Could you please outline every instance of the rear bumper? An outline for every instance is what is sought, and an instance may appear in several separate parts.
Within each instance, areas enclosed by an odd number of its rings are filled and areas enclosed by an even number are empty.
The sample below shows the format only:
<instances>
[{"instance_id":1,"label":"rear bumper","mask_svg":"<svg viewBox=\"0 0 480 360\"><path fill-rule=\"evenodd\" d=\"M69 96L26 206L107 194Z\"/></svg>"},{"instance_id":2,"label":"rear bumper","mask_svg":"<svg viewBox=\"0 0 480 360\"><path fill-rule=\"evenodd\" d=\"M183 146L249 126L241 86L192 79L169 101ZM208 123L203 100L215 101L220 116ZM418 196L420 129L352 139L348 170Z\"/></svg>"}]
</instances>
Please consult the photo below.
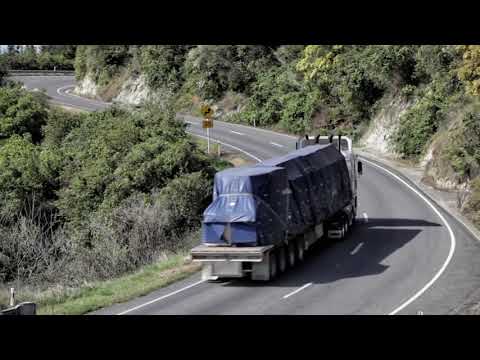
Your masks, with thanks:
<instances>
[{"instance_id":1,"label":"rear bumper","mask_svg":"<svg viewBox=\"0 0 480 360\"><path fill-rule=\"evenodd\" d=\"M216 246L199 245L191 250L192 260L198 262L261 262L264 258L264 254L274 247L273 245L252 247L238 247Z\"/></svg>"}]
</instances>

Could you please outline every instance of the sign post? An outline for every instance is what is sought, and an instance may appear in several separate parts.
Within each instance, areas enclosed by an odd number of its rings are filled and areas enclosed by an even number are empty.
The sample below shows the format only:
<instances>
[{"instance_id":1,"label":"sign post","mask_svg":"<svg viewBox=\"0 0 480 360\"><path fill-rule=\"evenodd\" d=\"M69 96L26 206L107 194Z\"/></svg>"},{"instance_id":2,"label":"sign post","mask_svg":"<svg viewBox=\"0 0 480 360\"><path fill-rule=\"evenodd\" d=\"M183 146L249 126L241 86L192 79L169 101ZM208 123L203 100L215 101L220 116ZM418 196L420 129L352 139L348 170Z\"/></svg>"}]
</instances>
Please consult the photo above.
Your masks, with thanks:
<instances>
[{"instance_id":1,"label":"sign post","mask_svg":"<svg viewBox=\"0 0 480 360\"><path fill-rule=\"evenodd\" d=\"M213 109L209 106L204 104L201 108L201 113L203 114L204 118L202 125L203 128L207 130L207 153L210 154L210 128L213 128L213 119L212 121L213 113Z\"/></svg>"},{"instance_id":2,"label":"sign post","mask_svg":"<svg viewBox=\"0 0 480 360\"><path fill-rule=\"evenodd\" d=\"M210 154L210 128L207 127L207 153Z\"/></svg>"}]
</instances>

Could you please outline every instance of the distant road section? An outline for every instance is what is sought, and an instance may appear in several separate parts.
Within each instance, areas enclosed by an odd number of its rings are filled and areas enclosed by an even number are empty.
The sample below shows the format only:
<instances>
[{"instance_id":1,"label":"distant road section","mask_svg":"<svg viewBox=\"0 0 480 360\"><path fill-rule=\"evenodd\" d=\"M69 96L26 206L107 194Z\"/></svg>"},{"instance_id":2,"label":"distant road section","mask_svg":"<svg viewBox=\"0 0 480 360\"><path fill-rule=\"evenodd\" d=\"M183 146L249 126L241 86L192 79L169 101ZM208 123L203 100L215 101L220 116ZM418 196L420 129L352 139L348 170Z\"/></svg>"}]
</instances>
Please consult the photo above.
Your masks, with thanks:
<instances>
[{"instance_id":1,"label":"distant road section","mask_svg":"<svg viewBox=\"0 0 480 360\"><path fill-rule=\"evenodd\" d=\"M26 88L30 90L37 89L45 89L47 94L50 98L52 103L90 111L102 110L111 105L105 102L80 97L70 93L75 87L75 77L70 75L68 76L32 76L17 75L8 77L16 81L23 82Z\"/></svg>"}]
</instances>

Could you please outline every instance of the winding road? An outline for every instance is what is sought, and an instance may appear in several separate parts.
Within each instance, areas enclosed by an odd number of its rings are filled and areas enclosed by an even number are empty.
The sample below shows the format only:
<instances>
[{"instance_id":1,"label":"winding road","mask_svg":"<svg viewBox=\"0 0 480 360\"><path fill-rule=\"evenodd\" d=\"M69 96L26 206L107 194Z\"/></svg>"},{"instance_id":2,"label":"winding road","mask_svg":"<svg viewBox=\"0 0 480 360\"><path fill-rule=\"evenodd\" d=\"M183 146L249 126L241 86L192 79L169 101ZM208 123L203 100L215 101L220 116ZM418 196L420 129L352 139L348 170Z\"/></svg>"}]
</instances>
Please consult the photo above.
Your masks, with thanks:
<instances>
[{"instance_id":1,"label":"winding road","mask_svg":"<svg viewBox=\"0 0 480 360\"><path fill-rule=\"evenodd\" d=\"M93 314L351 314L459 314L474 300L478 301L480 282L480 243L463 225L435 204L413 184L400 174L376 162L364 160L364 174L359 181L359 208L356 228L345 241L320 245L311 251L303 263L268 283L257 283L242 279L229 281L203 282L198 274L142 297L97 311ZM284 154L295 148L295 137L245 126L216 121L211 137L225 146L232 147L257 161ZM76 96L70 93L75 84L75 78L67 76L33 76L14 78L23 82L28 89L45 89L54 103L91 111L104 109L110 104ZM182 115L188 125L188 132L198 136L206 136L199 118Z\"/></svg>"}]
</instances>

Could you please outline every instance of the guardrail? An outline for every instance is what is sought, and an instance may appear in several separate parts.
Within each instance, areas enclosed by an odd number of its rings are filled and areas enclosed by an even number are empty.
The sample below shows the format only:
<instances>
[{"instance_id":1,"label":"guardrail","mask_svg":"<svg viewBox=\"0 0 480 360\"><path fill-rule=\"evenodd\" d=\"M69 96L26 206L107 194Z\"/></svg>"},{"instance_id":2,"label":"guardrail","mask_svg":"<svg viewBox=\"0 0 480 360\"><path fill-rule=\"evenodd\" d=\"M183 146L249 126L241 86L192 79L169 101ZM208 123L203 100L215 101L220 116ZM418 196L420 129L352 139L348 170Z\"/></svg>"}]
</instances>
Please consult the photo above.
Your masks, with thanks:
<instances>
[{"instance_id":1,"label":"guardrail","mask_svg":"<svg viewBox=\"0 0 480 360\"><path fill-rule=\"evenodd\" d=\"M55 71L51 70L9 70L8 73L9 76L71 76L75 75L75 71L59 70Z\"/></svg>"},{"instance_id":2,"label":"guardrail","mask_svg":"<svg viewBox=\"0 0 480 360\"><path fill-rule=\"evenodd\" d=\"M10 290L9 308L0 311L0 315L36 315L36 309L37 307L35 303L31 302L23 302L19 304L15 305L15 289L12 287Z\"/></svg>"},{"instance_id":3,"label":"guardrail","mask_svg":"<svg viewBox=\"0 0 480 360\"><path fill-rule=\"evenodd\" d=\"M25 302L17 305L13 307L5 309L1 311L0 310L0 315L36 315L36 304L31 302Z\"/></svg>"}]
</instances>

